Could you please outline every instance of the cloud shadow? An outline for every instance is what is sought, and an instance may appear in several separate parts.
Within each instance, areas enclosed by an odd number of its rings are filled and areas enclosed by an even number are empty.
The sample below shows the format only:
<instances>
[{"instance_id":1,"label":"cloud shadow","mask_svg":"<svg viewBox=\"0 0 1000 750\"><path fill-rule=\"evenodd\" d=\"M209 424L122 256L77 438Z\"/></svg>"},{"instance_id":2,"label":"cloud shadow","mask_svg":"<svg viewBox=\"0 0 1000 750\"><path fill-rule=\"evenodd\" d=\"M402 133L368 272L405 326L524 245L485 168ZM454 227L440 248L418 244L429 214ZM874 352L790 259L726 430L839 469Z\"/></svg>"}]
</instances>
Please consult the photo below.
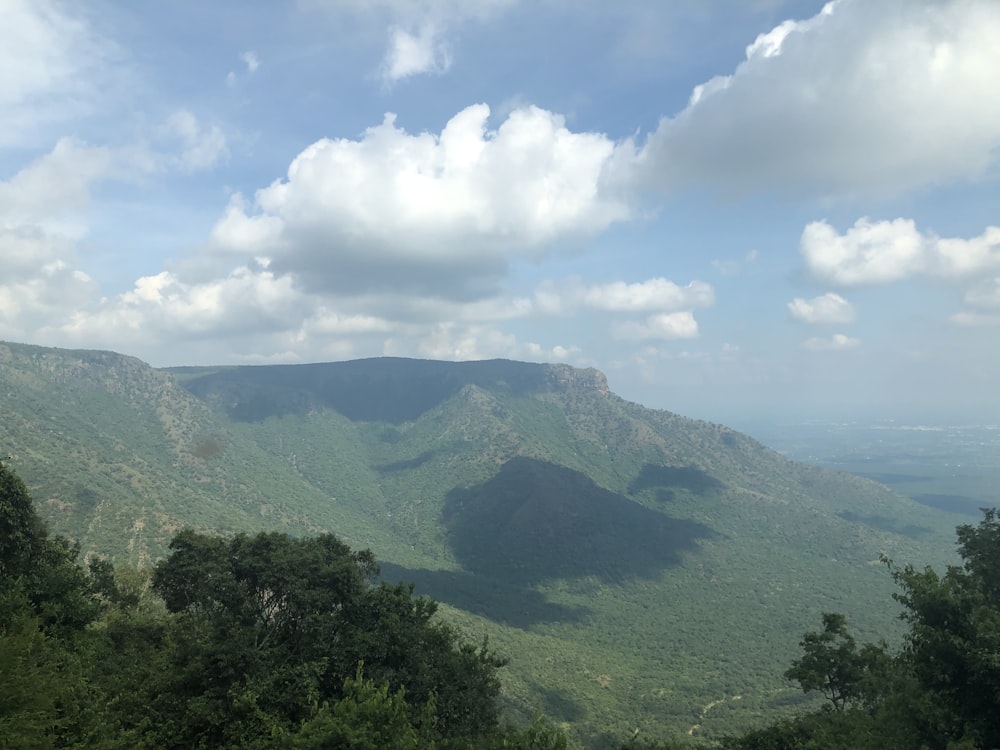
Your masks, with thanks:
<instances>
[{"instance_id":1,"label":"cloud shadow","mask_svg":"<svg viewBox=\"0 0 1000 750\"><path fill-rule=\"evenodd\" d=\"M416 594L425 595L454 607L512 627L527 629L536 624L549 622L574 623L585 621L591 614L589 609L550 602L543 593L517 585L460 571L431 570L420 568L410 568L395 564L380 562L381 578L388 582L412 583Z\"/></svg>"},{"instance_id":2,"label":"cloud shadow","mask_svg":"<svg viewBox=\"0 0 1000 750\"><path fill-rule=\"evenodd\" d=\"M466 570L483 577L524 585L555 579L594 576L605 582L617 582L636 577L655 577L659 572L680 562L684 553L696 551L700 539L716 537L716 531L698 522L674 518L601 487L583 473L545 461L518 456L504 464L494 477L475 487L453 489L446 498L443 515L452 552Z\"/></svg>"}]
</instances>

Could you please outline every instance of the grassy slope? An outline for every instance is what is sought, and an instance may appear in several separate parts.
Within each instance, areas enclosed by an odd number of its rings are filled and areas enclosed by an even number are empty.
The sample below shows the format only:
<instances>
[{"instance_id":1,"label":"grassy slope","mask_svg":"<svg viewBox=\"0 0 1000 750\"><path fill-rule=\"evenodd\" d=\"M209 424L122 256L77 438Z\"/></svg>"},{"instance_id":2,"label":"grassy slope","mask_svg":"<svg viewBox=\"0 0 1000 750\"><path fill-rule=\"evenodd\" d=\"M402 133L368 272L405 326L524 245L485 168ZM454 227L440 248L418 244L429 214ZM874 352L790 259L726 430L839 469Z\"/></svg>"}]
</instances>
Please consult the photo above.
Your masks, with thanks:
<instances>
[{"instance_id":1,"label":"grassy slope","mask_svg":"<svg viewBox=\"0 0 1000 750\"><path fill-rule=\"evenodd\" d=\"M383 377L379 367L410 368L407 363L362 363L348 374L357 383L381 382L370 394L358 389L340 409L356 411L354 421L330 407L323 370L276 371L256 367L250 384L243 370L221 370L226 377L202 393L214 408L188 394L173 377L117 355L0 345L0 404L9 448L50 522L80 538L85 547L141 563L160 553L170 533L182 523L223 530L281 527L297 534L326 528L377 553L387 578L407 580L447 604L446 614L476 640L486 633L512 660L504 686L513 713L543 709L594 745L641 728L646 736L667 732L717 734L775 714L799 699L780 678L804 629L815 628L821 611L845 611L867 638L893 629L888 576L876 559L883 552L899 561L938 562L951 545L953 520L863 479L798 465L726 428L642 408L589 386L538 387L544 371L503 363L496 383L484 369L419 366L406 372L412 386L429 394L419 408L407 408L405 379ZM192 384L208 371L192 368L177 375Z\"/></svg>"}]
</instances>

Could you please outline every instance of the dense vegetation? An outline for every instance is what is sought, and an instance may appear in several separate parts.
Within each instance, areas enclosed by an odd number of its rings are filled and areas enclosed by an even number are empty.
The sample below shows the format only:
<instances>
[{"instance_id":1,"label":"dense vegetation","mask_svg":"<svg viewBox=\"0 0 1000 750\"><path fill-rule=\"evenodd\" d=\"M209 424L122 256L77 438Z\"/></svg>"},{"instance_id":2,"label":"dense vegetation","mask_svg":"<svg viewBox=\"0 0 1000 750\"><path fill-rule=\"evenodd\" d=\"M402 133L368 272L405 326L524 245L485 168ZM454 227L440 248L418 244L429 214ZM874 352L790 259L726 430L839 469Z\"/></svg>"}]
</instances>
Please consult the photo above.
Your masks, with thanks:
<instances>
[{"instance_id":1,"label":"dense vegetation","mask_svg":"<svg viewBox=\"0 0 1000 750\"><path fill-rule=\"evenodd\" d=\"M277 532L219 538L182 530L171 543L171 554L151 572L117 571L100 559L91 560L88 573L76 565L77 551L64 540L51 537L35 513L24 484L0 462L0 745L12 748L292 748L560 747L561 737L538 726L524 731L500 730L497 712L497 671L503 664L486 645L463 644L454 631L434 618L435 605L402 585L374 584L376 565L370 552L353 552L330 534L298 540Z\"/></svg>"},{"instance_id":2,"label":"dense vegetation","mask_svg":"<svg viewBox=\"0 0 1000 750\"><path fill-rule=\"evenodd\" d=\"M470 643L488 642L511 665L498 671L501 714L528 723L537 711L549 716L584 746L606 750L638 728L640 737L716 739L795 714L817 702L782 678L800 635L830 609L848 612L858 640L885 638L895 645L903 631L879 555L940 566L953 561L953 516L925 507L868 480L797 464L730 429L629 403L613 394L596 371L512 362L453 363L383 360L282 367L194 368L168 373L116 353L52 349L0 343L0 451L9 452L49 528L79 544L83 559L106 558L121 576L131 568L147 570L174 552L169 545L185 527L208 537L283 533L300 540L332 533L352 550L372 549L386 582L414 582L416 592L439 601L439 617Z\"/></svg>"},{"instance_id":3,"label":"dense vegetation","mask_svg":"<svg viewBox=\"0 0 1000 750\"><path fill-rule=\"evenodd\" d=\"M297 539L278 533L217 537L186 530L174 536L170 554L150 572L116 569L94 557L86 572L76 564L78 549L47 533L21 480L0 462L0 743L10 748L413 748L567 748L568 737L538 720L528 729L501 729L498 718L499 659L486 644L465 644L454 630L436 619L434 602L413 596L412 588L375 582L377 567L370 552L355 552L331 535ZM893 651L883 643L858 646L842 614L824 613L822 630L806 634L786 677L827 700L824 708L712 745L722 750L859 750L933 748L976 750L1000 746L1000 514L988 509L979 525L957 528L962 563L939 576L933 569L889 566L908 629L900 649ZM633 738L620 747L671 750L684 745Z\"/></svg>"}]
</instances>

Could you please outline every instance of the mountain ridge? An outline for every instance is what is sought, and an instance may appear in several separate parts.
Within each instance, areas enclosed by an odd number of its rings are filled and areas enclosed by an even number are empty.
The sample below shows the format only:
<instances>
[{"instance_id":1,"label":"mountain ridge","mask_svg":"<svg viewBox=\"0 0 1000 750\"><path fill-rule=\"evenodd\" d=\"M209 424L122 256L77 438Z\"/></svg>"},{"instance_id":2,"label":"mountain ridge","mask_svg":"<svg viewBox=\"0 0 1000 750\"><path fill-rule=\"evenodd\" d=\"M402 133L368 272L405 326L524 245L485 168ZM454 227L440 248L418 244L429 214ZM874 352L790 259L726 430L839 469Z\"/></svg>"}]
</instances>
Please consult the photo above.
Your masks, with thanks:
<instances>
[{"instance_id":1,"label":"mountain ridge","mask_svg":"<svg viewBox=\"0 0 1000 750\"><path fill-rule=\"evenodd\" d=\"M117 564L149 565L181 526L224 533L276 529L298 535L332 531L355 548L372 548L391 579L409 581L444 603L443 614L478 639L484 632L513 658L504 689L511 714L529 716L536 707L574 724L587 745L600 748L605 729L620 737L643 721L663 729L717 733L785 712L800 699L779 677L803 631L814 627L820 611L855 612L859 634L880 638L896 626L884 603L892 587L878 557L938 565L951 549L953 520L869 480L793 462L731 428L633 404L614 394L599 371L516 362L453 363L387 358L313 364L156 369L121 354L0 343L0 404L6 445L49 525L79 541L85 553L108 556ZM724 698L705 718L701 707Z\"/></svg>"}]
</instances>

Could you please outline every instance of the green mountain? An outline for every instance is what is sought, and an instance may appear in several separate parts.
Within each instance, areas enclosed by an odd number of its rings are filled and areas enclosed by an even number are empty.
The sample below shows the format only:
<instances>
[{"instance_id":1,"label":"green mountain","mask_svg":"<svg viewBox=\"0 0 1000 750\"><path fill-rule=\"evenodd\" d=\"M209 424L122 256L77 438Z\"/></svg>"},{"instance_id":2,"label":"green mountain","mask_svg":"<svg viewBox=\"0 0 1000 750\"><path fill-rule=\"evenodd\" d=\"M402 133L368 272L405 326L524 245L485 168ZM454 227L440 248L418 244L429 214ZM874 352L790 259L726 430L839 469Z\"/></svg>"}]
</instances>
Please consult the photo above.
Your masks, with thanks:
<instances>
[{"instance_id":1,"label":"green mountain","mask_svg":"<svg viewBox=\"0 0 1000 750\"><path fill-rule=\"evenodd\" d=\"M409 581L444 604L443 613L476 641L486 635L510 660L503 689L514 717L542 710L594 748L628 736L714 735L774 719L803 701L780 675L797 652L801 632L816 629L822 611L845 612L860 636L875 639L896 633L895 612L885 609L893 585L878 557L937 566L951 557L954 519L866 479L796 463L725 427L646 408L614 396L600 371L506 361L451 363L384 358L317 365L154 369L137 360L110 352L72 351L0 343L0 448L32 489L38 509L53 529L77 539L86 554L106 555L117 564L145 565L163 554L170 537L182 526L219 531L278 529L300 534L333 531L354 548L372 548L387 579Z\"/></svg>"}]
</instances>

